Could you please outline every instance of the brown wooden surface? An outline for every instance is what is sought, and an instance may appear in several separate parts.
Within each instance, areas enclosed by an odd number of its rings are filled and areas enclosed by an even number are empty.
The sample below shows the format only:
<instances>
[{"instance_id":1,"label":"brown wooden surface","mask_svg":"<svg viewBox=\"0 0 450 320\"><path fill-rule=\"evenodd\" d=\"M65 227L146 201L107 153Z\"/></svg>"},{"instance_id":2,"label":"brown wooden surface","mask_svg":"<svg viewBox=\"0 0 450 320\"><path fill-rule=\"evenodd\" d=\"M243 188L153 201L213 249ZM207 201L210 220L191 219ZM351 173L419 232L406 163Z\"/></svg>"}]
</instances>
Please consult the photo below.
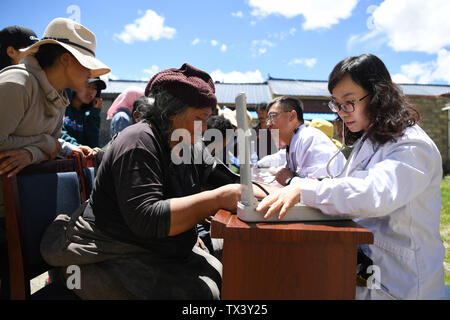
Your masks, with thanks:
<instances>
[{"instance_id":1,"label":"brown wooden surface","mask_svg":"<svg viewBox=\"0 0 450 320\"><path fill-rule=\"evenodd\" d=\"M212 237L219 238L224 238L222 299L354 299L356 282L355 278L357 246L364 243L373 243L373 234L352 221L276 223L247 223L240 220L237 216L221 209L212 220L211 233Z\"/></svg>"},{"instance_id":2,"label":"brown wooden surface","mask_svg":"<svg viewBox=\"0 0 450 320\"><path fill-rule=\"evenodd\" d=\"M8 247L9 272L10 282L10 299L15 300L30 299L30 274L27 265L24 251L22 218L21 209L19 198L17 175L9 178L5 175L1 176L3 196L5 209L5 219ZM21 171L19 175L37 174L63 172L70 172L75 170L78 174L79 178L82 177L82 171L77 166L75 159L64 159L62 160L53 160L28 166Z\"/></svg>"},{"instance_id":3,"label":"brown wooden surface","mask_svg":"<svg viewBox=\"0 0 450 320\"><path fill-rule=\"evenodd\" d=\"M15 300L21 300L25 299L29 296L30 286L25 276L26 272L24 262L23 246L22 242L23 236L23 230L20 217L20 206L18 196L16 175L8 179L6 175L1 175L4 200L5 212L5 219L7 235L8 247L9 270L10 284L10 299Z\"/></svg>"}]
</instances>

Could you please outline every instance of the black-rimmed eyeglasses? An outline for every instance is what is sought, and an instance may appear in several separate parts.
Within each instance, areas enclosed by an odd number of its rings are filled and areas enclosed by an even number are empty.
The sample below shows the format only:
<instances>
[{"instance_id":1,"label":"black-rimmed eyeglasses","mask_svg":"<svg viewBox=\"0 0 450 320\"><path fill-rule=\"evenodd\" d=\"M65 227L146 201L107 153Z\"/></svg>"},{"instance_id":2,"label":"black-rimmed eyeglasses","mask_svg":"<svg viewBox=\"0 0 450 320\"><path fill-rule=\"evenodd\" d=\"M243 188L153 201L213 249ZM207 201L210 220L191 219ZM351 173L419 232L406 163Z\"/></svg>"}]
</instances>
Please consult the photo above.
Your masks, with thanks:
<instances>
[{"instance_id":1,"label":"black-rimmed eyeglasses","mask_svg":"<svg viewBox=\"0 0 450 320\"><path fill-rule=\"evenodd\" d=\"M339 103L334 100L330 100L328 104L329 108L334 112L337 113L341 110L342 110L347 113L350 113L354 111L355 109L355 101L348 101L344 103ZM370 93L368 93L368 94L358 100L359 101L361 101L370 95Z\"/></svg>"}]
</instances>

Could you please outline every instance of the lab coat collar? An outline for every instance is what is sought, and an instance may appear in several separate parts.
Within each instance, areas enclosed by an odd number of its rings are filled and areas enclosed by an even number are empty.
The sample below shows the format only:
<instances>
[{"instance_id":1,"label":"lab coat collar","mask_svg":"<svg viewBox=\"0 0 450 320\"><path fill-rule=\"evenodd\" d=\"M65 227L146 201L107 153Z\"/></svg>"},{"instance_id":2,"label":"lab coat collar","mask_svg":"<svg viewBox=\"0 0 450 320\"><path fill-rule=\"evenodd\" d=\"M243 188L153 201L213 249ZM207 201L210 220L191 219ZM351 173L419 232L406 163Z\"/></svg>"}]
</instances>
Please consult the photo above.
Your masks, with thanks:
<instances>
[{"instance_id":1,"label":"lab coat collar","mask_svg":"<svg viewBox=\"0 0 450 320\"><path fill-rule=\"evenodd\" d=\"M351 162L348 169L350 173L351 172L355 170L364 170L367 165L370 159L376 151L377 149L378 144L374 144L370 139L368 139L364 136L360 138L363 139L362 144L362 145L356 147L360 149L359 150L355 150L353 157L354 158L350 160Z\"/></svg>"}]
</instances>

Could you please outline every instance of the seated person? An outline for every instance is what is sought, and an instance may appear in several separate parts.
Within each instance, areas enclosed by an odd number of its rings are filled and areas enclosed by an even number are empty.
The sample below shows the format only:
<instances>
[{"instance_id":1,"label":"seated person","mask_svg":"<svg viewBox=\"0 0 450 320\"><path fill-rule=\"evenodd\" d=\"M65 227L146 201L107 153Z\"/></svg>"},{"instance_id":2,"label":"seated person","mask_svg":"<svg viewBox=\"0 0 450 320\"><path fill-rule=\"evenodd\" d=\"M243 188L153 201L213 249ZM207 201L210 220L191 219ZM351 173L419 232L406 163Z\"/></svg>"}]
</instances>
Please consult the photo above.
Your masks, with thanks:
<instances>
[{"instance_id":1,"label":"seated person","mask_svg":"<svg viewBox=\"0 0 450 320\"><path fill-rule=\"evenodd\" d=\"M153 100L145 96L141 96L134 101L132 111L132 123L134 124L144 119L146 113L152 105ZM96 176L99 167L103 158L104 154L109 147L116 138L119 133L118 131L112 138L104 147L96 151L94 159L94 171Z\"/></svg>"},{"instance_id":2,"label":"seated person","mask_svg":"<svg viewBox=\"0 0 450 320\"><path fill-rule=\"evenodd\" d=\"M111 106L108 110L107 115L107 120L111 120L110 131L111 137L113 137L120 132L125 128L133 124L133 120L132 113L133 104L138 97L144 96L144 90L138 87L131 86L125 89L114 101Z\"/></svg>"},{"instance_id":3,"label":"seated person","mask_svg":"<svg viewBox=\"0 0 450 320\"><path fill-rule=\"evenodd\" d=\"M146 113L152 105L152 100L145 96L141 96L134 101L132 111L132 120L133 124L143 120Z\"/></svg>"},{"instance_id":4,"label":"seated person","mask_svg":"<svg viewBox=\"0 0 450 320\"><path fill-rule=\"evenodd\" d=\"M92 149L99 147L100 123L101 122L100 115L102 106L102 99L100 98L101 90L105 90L106 86L105 82L99 78L92 78L88 80L88 85L85 91L79 92L68 90L70 104L66 109L62 131L62 139L76 146L86 146Z\"/></svg>"},{"instance_id":5,"label":"seated person","mask_svg":"<svg viewBox=\"0 0 450 320\"><path fill-rule=\"evenodd\" d=\"M204 135L203 141L207 149L215 159L224 164L226 163L226 146L234 136L234 128L230 121L221 116L213 115L207 120L207 134ZM210 226L212 217L209 217L197 224L197 230L200 240L199 245L220 260L223 247L223 239L219 239L211 238L210 233Z\"/></svg>"},{"instance_id":6,"label":"seated person","mask_svg":"<svg viewBox=\"0 0 450 320\"><path fill-rule=\"evenodd\" d=\"M218 158L221 162L226 163L226 147L230 141L234 136L234 127L229 120L224 117L216 115L212 115L208 120L207 125L207 129L210 130L214 129L220 132L221 138L217 141L213 139L217 138L212 134L208 141L204 140L205 144L208 148L212 155Z\"/></svg>"},{"instance_id":7,"label":"seated person","mask_svg":"<svg viewBox=\"0 0 450 320\"><path fill-rule=\"evenodd\" d=\"M261 103L256 106L256 110L258 117L259 122L253 129L255 130L256 140L255 138L256 143L258 159L261 159L266 156L278 152L278 148L276 142L272 136L272 131L268 129L267 122L267 103Z\"/></svg>"},{"instance_id":8,"label":"seated person","mask_svg":"<svg viewBox=\"0 0 450 320\"><path fill-rule=\"evenodd\" d=\"M145 94L153 100L152 106L146 114L145 119L123 130L110 145L101 163L89 202L71 217L62 216L54 222L43 237L41 248L43 256L50 265L66 267L75 264L81 268L81 288L73 291L83 299L219 299L221 284L221 263L214 257L196 246L197 239L196 224L221 209L236 211L240 193L240 184L226 184L215 189L208 190L209 180L217 184L214 167L206 163L192 164L194 145L200 142L202 132L206 131L206 123L217 103L214 83L208 74L185 63L180 69L168 69L157 74L149 81ZM188 147L188 161L175 164L182 155L174 151L180 143ZM61 247L55 247L55 238L65 237L66 231L69 236ZM174 138L175 132L184 132L183 141ZM255 189L255 194L263 197L262 192ZM60 271L67 278L64 267ZM200 123L201 131L194 130Z\"/></svg>"},{"instance_id":9,"label":"seated person","mask_svg":"<svg viewBox=\"0 0 450 320\"><path fill-rule=\"evenodd\" d=\"M226 107L225 107L219 111L218 115L223 117L229 121L233 127L235 134L233 134L233 139L228 137L226 147L224 151L225 155L226 163L234 173L239 173L240 169L240 161L238 151L238 139L236 131L238 128L237 115L236 110L232 110ZM251 114L247 110L247 121L249 128L251 125Z\"/></svg>"},{"instance_id":10,"label":"seated person","mask_svg":"<svg viewBox=\"0 0 450 320\"><path fill-rule=\"evenodd\" d=\"M284 186L289 184L294 176L319 178L326 177L330 174L336 175L344 168L345 158L340 152L331 162L328 169L327 162L339 151L333 143L324 133L317 129L312 127L305 127L303 117L303 105L299 99L282 96L274 99L268 106L268 127L272 130L278 130L280 144L286 145L286 167L277 172L275 177L278 183Z\"/></svg>"}]
</instances>

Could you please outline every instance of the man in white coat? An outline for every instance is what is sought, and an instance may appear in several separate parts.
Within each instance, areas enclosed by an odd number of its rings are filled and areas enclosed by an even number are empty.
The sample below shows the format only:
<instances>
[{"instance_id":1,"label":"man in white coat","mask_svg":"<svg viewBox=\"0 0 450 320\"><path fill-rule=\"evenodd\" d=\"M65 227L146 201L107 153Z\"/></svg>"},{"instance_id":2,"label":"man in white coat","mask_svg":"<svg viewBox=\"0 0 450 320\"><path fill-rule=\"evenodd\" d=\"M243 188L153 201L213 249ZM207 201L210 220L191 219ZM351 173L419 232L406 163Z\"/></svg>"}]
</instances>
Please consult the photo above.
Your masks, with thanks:
<instances>
[{"instance_id":1,"label":"man in white coat","mask_svg":"<svg viewBox=\"0 0 450 320\"><path fill-rule=\"evenodd\" d=\"M277 182L284 186L288 185L293 177L322 178L328 176L326 167L328 162L338 150L329 138L321 131L315 128L305 126L303 118L303 105L298 99L284 96L274 99L268 106L268 116L267 121L269 130L279 129L279 141L280 145L286 145L286 166L277 172L276 177ZM345 158L341 152L331 163L329 168L331 174L336 175L344 168Z\"/></svg>"}]
</instances>

